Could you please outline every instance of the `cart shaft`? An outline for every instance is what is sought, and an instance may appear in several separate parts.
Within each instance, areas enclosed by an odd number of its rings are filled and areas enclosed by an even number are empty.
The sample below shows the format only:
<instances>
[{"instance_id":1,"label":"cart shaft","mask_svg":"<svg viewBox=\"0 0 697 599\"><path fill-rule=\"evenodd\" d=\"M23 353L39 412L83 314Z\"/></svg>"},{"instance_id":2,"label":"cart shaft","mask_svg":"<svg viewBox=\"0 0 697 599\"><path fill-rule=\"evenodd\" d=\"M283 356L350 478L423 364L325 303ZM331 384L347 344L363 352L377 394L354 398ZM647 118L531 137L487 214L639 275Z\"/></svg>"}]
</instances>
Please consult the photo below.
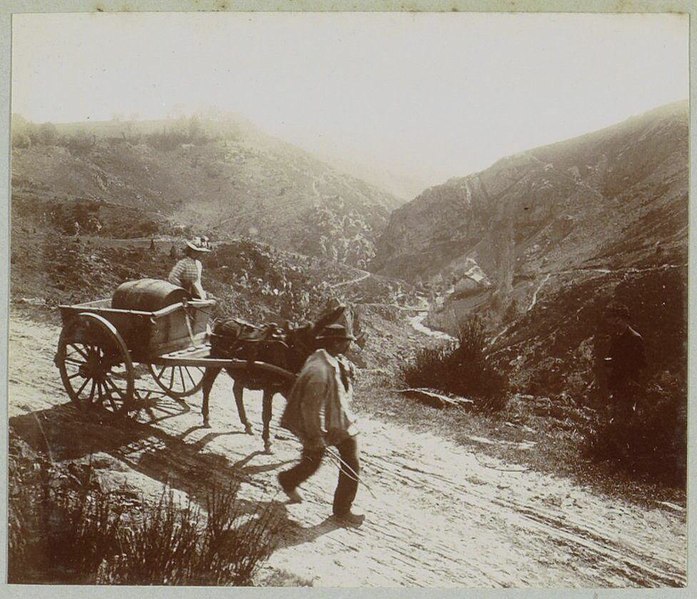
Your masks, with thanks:
<instances>
[{"instance_id":1,"label":"cart shaft","mask_svg":"<svg viewBox=\"0 0 697 599\"><path fill-rule=\"evenodd\" d=\"M203 368L222 368L230 370L247 371L258 371L265 372L291 380L295 379L296 375L288 370L263 362L232 359L201 357L176 357L162 356L149 361L152 365L167 366L198 367Z\"/></svg>"}]
</instances>

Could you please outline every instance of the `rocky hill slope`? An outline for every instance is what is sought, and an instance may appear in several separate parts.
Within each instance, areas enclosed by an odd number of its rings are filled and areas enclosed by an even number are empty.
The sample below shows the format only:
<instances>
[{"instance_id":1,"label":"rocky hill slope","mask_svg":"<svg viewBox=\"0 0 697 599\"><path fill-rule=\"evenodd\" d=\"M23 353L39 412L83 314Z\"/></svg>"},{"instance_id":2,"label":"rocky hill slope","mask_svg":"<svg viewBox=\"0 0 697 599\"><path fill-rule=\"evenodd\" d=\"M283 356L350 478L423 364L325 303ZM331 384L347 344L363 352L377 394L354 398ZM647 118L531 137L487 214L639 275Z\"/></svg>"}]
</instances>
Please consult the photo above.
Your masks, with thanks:
<instances>
[{"instance_id":1,"label":"rocky hill slope","mask_svg":"<svg viewBox=\"0 0 697 599\"><path fill-rule=\"evenodd\" d=\"M630 262L637 259L645 247L661 242L666 250L684 245L687 227L688 127L686 103L676 103L634 118L612 127L567 141L504 158L486 170L430 188L408 204L396 210L378 244L378 250L370 270L411 280L455 276L460 279L468 258L474 259L498 288L509 292L515 276L542 271L550 263L556 268L572 267L589 261L616 258Z\"/></svg>"},{"instance_id":2,"label":"rocky hill slope","mask_svg":"<svg viewBox=\"0 0 697 599\"><path fill-rule=\"evenodd\" d=\"M491 356L501 365L510 370L520 392L585 400L603 385L602 357L607 350L608 336L602 317L603 307L613 298L629 305L635 327L645 336L649 361L649 378L664 392L684 394L686 370L687 231L688 227L688 105L677 102L597 132L502 159L487 170L434 187L393 213L370 269L377 272L429 284L438 302L429 317L431 324L455 333L462 318L476 310L487 318L492 330Z\"/></svg>"},{"instance_id":3,"label":"rocky hill slope","mask_svg":"<svg viewBox=\"0 0 697 599\"><path fill-rule=\"evenodd\" d=\"M297 148L266 135L241 119L228 117L182 119L156 122L111 122L88 124L38 125L13 117L12 193L35 193L46 199L72 200L78 198L135 208L165 217L180 225L193 225L215 237L247 235L283 248L340 261L355 266L363 266L373 257L375 240L386 224L389 211L399 203L393 196L351 176L344 174Z\"/></svg>"}]
</instances>

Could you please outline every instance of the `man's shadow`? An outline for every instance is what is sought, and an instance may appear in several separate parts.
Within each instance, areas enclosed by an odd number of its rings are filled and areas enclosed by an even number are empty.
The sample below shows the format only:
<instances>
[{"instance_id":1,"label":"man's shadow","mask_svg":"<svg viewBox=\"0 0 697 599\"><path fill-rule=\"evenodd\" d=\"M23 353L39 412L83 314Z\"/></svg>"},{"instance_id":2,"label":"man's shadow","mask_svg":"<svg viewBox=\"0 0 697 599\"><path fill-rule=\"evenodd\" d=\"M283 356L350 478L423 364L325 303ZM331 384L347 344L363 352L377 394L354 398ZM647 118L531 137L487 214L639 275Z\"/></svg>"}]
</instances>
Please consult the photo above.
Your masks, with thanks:
<instances>
[{"instance_id":1,"label":"man's shadow","mask_svg":"<svg viewBox=\"0 0 697 599\"><path fill-rule=\"evenodd\" d=\"M276 538L274 545L274 550L310 543L323 535L331 532L342 527L333 517L329 516L319 523L308 527L301 526L297 521L291 519L287 509L288 502L274 498L267 502L261 502L256 505L264 510L268 510L274 521L274 534ZM253 527L254 523L250 521L240 527Z\"/></svg>"},{"instance_id":2,"label":"man's shadow","mask_svg":"<svg viewBox=\"0 0 697 599\"><path fill-rule=\"evenodd\" d=\"M288 520L287 525L280 537L276 547L277 549L311 543L321 536L343 527L340 526L333 517L329 516L319 523L309 527L302 527L295 522Z\"/></svg>"},{"instance_id":3,"label":"man's shadow","mask_svg":"<svg viewBox=\"0 0 697 599\"><path fill-rule=\"evenodd\" d=\"M255 451L234 463L221 454L201 451L214 439L226 435L245 435L244 431L238 430L208 433L194 442L186 442L185 437L199 427L192 427L180 435L172 435L148 423L130 419L100 421L90 414L85 414L69 403L9 418L11 434L20 438L36 451L47 455L51 461L58 462L87 458L99 453L103 453L137 471L174 489L184 491L197 501L205 502L211 488L227 488L241 482L251 482L258 474L276 469L290 462L277 460L267 464L253 465L249 463L262 451Z\"/></svg>"}]
</instances>

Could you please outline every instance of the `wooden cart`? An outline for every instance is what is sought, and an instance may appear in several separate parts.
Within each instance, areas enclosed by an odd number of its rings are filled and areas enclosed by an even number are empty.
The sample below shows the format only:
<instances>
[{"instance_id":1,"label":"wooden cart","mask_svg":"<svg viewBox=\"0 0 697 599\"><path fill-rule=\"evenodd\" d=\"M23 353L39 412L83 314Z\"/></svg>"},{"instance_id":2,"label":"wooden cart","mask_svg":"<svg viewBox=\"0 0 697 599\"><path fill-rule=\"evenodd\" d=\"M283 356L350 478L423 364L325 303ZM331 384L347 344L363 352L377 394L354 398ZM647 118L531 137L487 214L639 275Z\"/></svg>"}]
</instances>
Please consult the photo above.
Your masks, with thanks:
<instances>
[{"instance_id":1,"label":"wooden cart","mask_svg":"<svg viewBox=\"0 0 697 599\"><path fill-rule=\"evenodd\" d=\"M141 407L142 401L135 387L136 374L134 364L145 364L156 383L169 397L181 399L196 393L201 387L206 367L223 367L232 372L266 372L278 378L296 378L293 373L267 363L232 359L210 359L209 320L216 301L210 300L193 300L174 304L153 312L112 308L110 298L71 306L65 305L59 306L63 325L54 362L59 369L65 389L73 402L84 409L94 409L113 415L122 415Z\"/></svg>"}]
</instances>

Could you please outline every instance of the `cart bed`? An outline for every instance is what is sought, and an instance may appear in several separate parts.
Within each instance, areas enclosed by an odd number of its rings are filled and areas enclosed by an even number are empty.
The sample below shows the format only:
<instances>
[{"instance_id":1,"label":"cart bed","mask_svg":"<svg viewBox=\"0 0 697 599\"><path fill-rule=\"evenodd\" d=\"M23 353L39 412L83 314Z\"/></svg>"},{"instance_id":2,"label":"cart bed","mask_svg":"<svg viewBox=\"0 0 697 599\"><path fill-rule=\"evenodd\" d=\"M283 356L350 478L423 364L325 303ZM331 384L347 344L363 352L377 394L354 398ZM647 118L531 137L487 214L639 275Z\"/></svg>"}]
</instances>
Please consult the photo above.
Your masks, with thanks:
<instances>
[{"instance_id":1,"label":"cart bed","mask_svg":"<svg viewBox=\"0 0 697 599\"><path fill-rule=\"evenodd\" d=\"M196 300L171 305L154 312L117 309L112 308L110 298L73 305L63 305L59 306L64 327L69 327L80 313L95 313L107 320L114 326L123 339L134 361L149 362L160 356L193 348L199 348L206 345L209 333L208 322L215 304L215 300Z\"/></svg>"}]
</instances>

